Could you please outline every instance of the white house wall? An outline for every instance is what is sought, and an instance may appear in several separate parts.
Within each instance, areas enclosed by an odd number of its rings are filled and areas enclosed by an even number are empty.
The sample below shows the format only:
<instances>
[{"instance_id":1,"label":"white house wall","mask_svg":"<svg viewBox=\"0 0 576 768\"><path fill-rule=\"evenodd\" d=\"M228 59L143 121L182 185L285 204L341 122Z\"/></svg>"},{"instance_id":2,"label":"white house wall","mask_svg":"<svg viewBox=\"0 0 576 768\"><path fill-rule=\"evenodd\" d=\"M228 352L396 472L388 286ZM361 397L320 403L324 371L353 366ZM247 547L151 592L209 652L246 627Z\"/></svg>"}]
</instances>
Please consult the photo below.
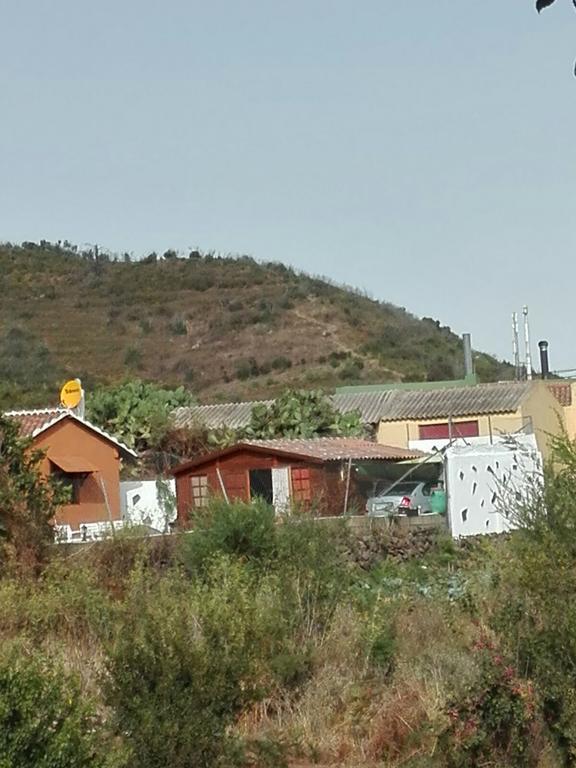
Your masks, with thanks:
<instances>
[{"instance_id":1,"label":"white house wall","mask_svg":"<svg viewBox=\"0 0 576 768\"><path fill-rule=\"evenodd\" d=\"M448 500L448 516L451 533L456 538L481 534L499 533L515 528L512 512L514 505L530 494L534 484L542 481L542 456L537 447L534 435L519 436L514 442L499 442L493 445L452 446L446 450L445 472Z\"/></svg>"},{"instance_id":2,"label":"white house wall","mask_svg":"<svg viewBox=\"0 0 576 768\"><path fill-rule=\"evenodd\" d=\"M158 494L157 480L146 480L144 481L128 481L120 483L121 508L122 518L126 523L133 525L146 525L160 532L165 532L169 530L169 524L176 520L176 511L175 500L170 511L163 510ZM168 489L175 499L175 479L161 481Z\"/></svg>"}]
</instances>

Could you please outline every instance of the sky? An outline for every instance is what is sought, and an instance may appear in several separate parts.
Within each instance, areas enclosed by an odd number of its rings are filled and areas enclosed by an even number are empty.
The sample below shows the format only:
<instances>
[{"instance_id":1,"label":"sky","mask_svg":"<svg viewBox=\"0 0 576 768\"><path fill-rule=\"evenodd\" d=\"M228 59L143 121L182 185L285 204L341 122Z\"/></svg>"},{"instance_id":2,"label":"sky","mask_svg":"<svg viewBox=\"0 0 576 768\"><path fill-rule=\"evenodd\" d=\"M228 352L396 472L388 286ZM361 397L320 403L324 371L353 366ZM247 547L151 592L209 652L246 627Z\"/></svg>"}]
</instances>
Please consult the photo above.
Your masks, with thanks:
<instances>
[{"instance_id":1,"label":"sky","mask_svg":"<svg viewBox=\"0 0 576 768\"><path fill-rule=\"evenodd\" d=\"M69 0L0 0L0 240L64 240L142 256L154 250L197 248L250 255L261 261L279 261L357 288L472 335L474 347L511 359L511 312L529 305L535 359L538 339L549 339L552 369L576 368L574 296L576 292L576 77L576 15L569 0L559 0L538 17L532 0L400 0L290 0L233 0L100 0L96 4Z\"/></svg>"}]
</instances>

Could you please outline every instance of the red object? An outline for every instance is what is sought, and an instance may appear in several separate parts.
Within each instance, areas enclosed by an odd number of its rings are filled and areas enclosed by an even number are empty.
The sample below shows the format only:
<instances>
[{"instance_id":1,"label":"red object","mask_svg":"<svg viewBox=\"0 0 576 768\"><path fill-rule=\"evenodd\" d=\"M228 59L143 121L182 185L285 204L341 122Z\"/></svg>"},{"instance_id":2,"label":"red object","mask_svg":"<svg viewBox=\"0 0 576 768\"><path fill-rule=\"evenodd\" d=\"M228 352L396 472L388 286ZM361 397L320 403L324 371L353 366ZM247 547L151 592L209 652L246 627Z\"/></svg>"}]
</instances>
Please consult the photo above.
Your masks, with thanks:
<instances>
[{"instance_id":1,"label":"red object","mask_svg":"<svg viewBox=\"0 0 576 768\"><path fill-rule=\"evenodd\" d=\"M430 439L440 439L475 437L479 435L479 428L478 421L465 421L453 422L450 428L449 422L433 424L423 424L419 425L419 436L421 440Z\"/></svg>"},{"instance_id":2,"label":"red object","mask_svg":"<svg viewBox=\"0 0 576 768\"><path fill-rule=\"evenodd\" d=\"M409 496L404 496L401 501L399 505L399 507L403 509L410 508L411 504L411 500Z\"/></svg>"}]
</instances>

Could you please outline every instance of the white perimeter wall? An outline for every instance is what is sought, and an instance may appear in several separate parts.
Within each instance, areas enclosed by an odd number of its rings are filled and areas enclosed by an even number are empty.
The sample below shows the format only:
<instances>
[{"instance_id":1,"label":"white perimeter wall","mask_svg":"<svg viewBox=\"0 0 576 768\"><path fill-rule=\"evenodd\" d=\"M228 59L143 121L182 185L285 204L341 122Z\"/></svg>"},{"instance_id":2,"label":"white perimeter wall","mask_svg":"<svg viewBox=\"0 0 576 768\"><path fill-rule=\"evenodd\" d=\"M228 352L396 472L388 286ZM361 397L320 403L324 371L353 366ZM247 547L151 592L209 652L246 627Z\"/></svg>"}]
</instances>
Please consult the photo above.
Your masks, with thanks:
<instances>
[{"instance_id":1,"label":"white perimeter wall","mask_svg":"<svg viewBox=\"0 0 576 768\"><path fill-rule=\"evenodd\" d=\"M147 525L161 532L168 532L169 524L176 519L175 494L175 479L160 481L165 484L174 498L173 508L167 513L162 507L158 494L157 481L153 480L135 481L120 482L120 491L122 520L133 525Z\"/></svg>"},{"instance_id":2,"label":"white perimeter wall","mask_svg":"<svg viewBox=\"0 0 576 768\"><path fill-rule=\"evenodd\" d=\"M452 446L446 450L445 468L449 526L452 534L455 538L466 536L504 532L515 527L512 515L514 505L530 494L535 485L542 482L542 456L538 450L534 434L515 437L515 442L499 442L493 445Z\"/></svg>"}]
</instances>

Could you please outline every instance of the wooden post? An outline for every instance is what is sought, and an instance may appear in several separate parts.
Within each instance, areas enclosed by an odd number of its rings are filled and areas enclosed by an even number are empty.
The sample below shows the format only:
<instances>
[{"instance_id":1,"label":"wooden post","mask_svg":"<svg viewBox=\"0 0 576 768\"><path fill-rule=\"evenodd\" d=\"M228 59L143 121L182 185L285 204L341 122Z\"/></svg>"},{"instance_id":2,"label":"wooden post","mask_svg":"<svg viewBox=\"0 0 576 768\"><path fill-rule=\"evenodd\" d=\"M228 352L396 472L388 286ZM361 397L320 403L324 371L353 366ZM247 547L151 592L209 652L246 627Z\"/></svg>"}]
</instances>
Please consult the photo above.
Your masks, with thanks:
<instances>
[{"instance_id":1,"label":"wooden post","mask_svg":"<svg viewBox=\"0 0 576 768\"><path fill-rule=\"evenodd\" d=\"M115 538L115 530L111 511L107 492L103 477L100 473L99 476L100 484L102 489L106 507L112 534L112 538Z\"/></svg>"},{"instance_id":2,"label":"wooden post","mask_svg":"<svg viewBox=\"0 0 576 768\"><path fill-rule=\"evenodd\" d=\"M223 480L219 466L216 466L216 471L221 489L225 500L228 505L230 503L229 499Z\"/></svg>"},{"instance_id":3,"label":"wooden post","mask_svg":"<svg viewBox=\"0 0 576 768\"><path fill-rule=\"evenodd\" d=\"M347 467L346 484L344 504L343 514L344 516L347 514L349 494L350 481L352 462L352 458L349 458Z\"/></svg>"}]
</instances>

